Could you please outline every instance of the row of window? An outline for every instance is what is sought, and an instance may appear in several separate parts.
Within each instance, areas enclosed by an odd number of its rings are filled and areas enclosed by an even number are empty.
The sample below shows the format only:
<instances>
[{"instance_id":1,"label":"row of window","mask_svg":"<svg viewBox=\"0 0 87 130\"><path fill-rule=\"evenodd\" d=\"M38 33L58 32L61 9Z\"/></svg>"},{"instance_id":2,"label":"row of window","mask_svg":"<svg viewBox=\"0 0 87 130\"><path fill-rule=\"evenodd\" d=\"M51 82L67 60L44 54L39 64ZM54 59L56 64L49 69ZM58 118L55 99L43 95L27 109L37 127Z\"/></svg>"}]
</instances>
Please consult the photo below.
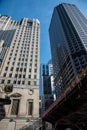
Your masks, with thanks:
<instances>
[{"instance_id":1,"label":"row of window","mask_svg":"<svg viewBox=\"0 0 87 130\"><path fill-rule=\"evenodd\" d=\"M20 53L19 55L20 57L27 57L28 58L29 55L24 53L23 54ZM12 52L9 55L9 57L12 56ZM14 56L17 56L17 53L14 54ZM36 59L37 58L37 55L34 55ZM32 50L33 50L33 47ZM21 52L21 51L20 52Z\"/></svg>"},{"instance_id":2,"label":"row of window","mask_svg":"<svg viewBox=\"0 0 87 130\"><path fill-rule=\"evenodd\" d=\"M25 50L20 50L20 53L23 53L26 54L24 53L29 54L29 50L27 50L23 49ZM33 48L31 51L31 53L35 52L35 54L38 54L38 50L37 52L38 49L36 49L36 52ZM18 50L18 49L16 49L15 51L17 54ZM12 50L11 49L11 51L12 51Z\"/></svg>"},{"instance_id":3,"label":"row of window","mask_svg":"<svg viewBox=\"0 0 87 130\"><path fill-rule=\"evenodd\" d=\"M75 66L77 71L80 71L87 63L87 57L83 56L79 57L76 57L78 58L74 59Z\"/></svg>"},{"instance_id":4,"label":"row of window","mask_svg":"<svg viewBox=\"0 0 87 130\"><path fill-rule=\"evenodd\" d=\"M28 57L29 55L28 53L23 53L23 51L21 50L19 55L21 56L19 57ZM30 56L31 57L35 56L37 58L38 55L37 54L33 55L30 54ZM12 56L12 51L14 50L11 50L10 56ZM17 56L17 53L14 53L14 56ZM25 51L24 50L24 52L25 52Z\"/></svg>"},{"instance_id":5,"label":"row of window","mask_svg":"<svg viewBox=\"0 0 87 130\"><path fill-rule=\"evenodd\" d=\"M25 43L23 42L28 43L29 42L30 44L30 39L26 40L26 39L21 41L21 40L20 38L18 42L18 40L14 40L15 43L20 42L18 43L22 42ZM38 37L34 38L36 37L33 37L32 40L33 43L36 39L36 42L38 42Z\"/></svg>"},{"instance_id":6,"label":"row of window","mask_svg":"<svg viewBox=\"0 0 87 130\"><path fill-rule=\"evenodd\" d=\"M25 44L29 46L30 44L30 40L25 42L25 41L20 42L20 40L13 43L13 49L17 42L17 45L21 45L19 44L24 45ZM38 43L38 41L31 40L33 41L31 43L32 45L36 43L37 45Z\"/></svg>"},{"instance_id":7,"label":"row of window","mask_svg":"<svg viewBox=\"0 0 87 130\"><path fill-rule=\"evenodd\" d=\"M21 49L29 49L30 44L28 43L22 43L21 45ZM12 48L13 48L11 51L12 53L15 46L13 44ZM32 45L32 49L33 48L35 44L36 43L32 43L31 47ZM20 44L17 44L16 50L17 49L18 49ZM36 44L36 50L38 46L38 41Z\"/></svg>"},{"instance_id":8,"label":"row of window","mask_svg":"<svg viewBox=\"0 0 87 130\"><path fill-rule=\"evenodd\" d=\"M28 61L28 58L18 58L18 61ZM16 57L13 57L13 60L16 60ZM30 62L34 61L32 60L34 59L30 59ZM11 60L11 57L9 57L8 60ZM37 59L33 60L36 62L37 62ZM20 55L20 57L21 57L21 56Z\"/></svg>"},{"instance_id":9,"label":"row of window","mask_svg":"<svg viewBox=\"0 0 87 130\"><path fill-rule=\"evenodd\" d=\"M26 75L24 74L15 74L15 78L26 78ZM5 73L4 72L3 77L6 77L7 73ZM12 73L9 73L9 77L12 77ZM34 75L34 79L38 78L37 77L37 75ZM28 75L29 80L31 77L31 75Z\"/></svg>"},{"instance_id":10,"label":"row of window","mask_svg":"<svg viewBox=\"0 0 87 130\"><path fill-rule=\"evenodd\" d=\"M17 71L24 72L22 71L26 72L27 69L25 68L18 68L17 66L16 71L19 72ZM14 67L12 67L11 66L10 71L13 71L14 69ZM8 69L8 65L5 69L6 72ZM33 69L29 68L29 72L33 71L31 70ZM37 69L34 69L35 74L37 71Z\"/></svg>"},{"instance_id":11,"label":"row of window","mask_svg":"<svg viewBox=\"0 0 87 130\"><path fill-rule=\"evenodd\" d=\"M13 83L13 84L24 85L32 85L36 86L37 85L37 81L31 81L33 82L29 81L26 83L25 83L24 79L23 81L17 80L19 81L14 80ZM8 84L12 84L11 80L4 81L6 80L2 79L1 82L1 84L7 83Z\"/></svg>"},{"instance_id":12,"label":"row of window","mask_svg":"<svg viewBox=\"0 0 87 130\"><path fill-rule=\"evenodd\" d=\"M29 64L25 62L19 62L18 61L17 66L28 66L26 65L32 66L32 63ZM15 65L15 62L12 62L12 66L13 65ZM11 62L7 62L7 64L8 66ZM37 63L35 63L34 66L37 67Z\"/></svg>"},{"instance_id":13,"label":"row of window","mask_svg":"<svg viewBox=\"0 0 87 130\"><path fill-rule=\"evenodd\" d=\"M23 34L22 30L20 34L17 33L15 39L20 38L18 39L26 38L30 38L31 36L31 31L27 31L24 33ZM32 36L35 38L36 36L38 39L38 31L37 33L35 32L34 34L34 31ZM19 38L18 36L19 34ZM35 34L36 34L36 35L35 36Z\"/></svg>"},{"instance_id":14,"label":"row of window","mask_svg":"<svg viewBox=\"0 0 87 130\"><path fill-rule=\"evenodd\" d=\"M26 65L32 66L32 63L27 64L26 62L19 62L18 61L17 66L28 66ZM12 62L13 67L15 64L15 62ZM7 62L7 65L11 64L9 63L11 62ZM34 65L37 66L37 64Z\"/></svg>"}]
</instances>

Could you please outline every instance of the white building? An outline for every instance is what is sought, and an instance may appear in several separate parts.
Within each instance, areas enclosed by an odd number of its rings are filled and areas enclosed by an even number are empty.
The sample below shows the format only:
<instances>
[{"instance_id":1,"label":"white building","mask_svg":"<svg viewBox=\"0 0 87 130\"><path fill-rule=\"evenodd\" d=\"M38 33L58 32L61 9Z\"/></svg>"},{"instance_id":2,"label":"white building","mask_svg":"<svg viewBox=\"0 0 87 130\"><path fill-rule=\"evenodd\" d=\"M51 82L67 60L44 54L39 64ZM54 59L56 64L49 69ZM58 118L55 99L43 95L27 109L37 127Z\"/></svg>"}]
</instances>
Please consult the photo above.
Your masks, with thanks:
<instances>
[{"instance_id":1,"label":"white building","mask_svg":"<svg viewBox=\"0 0 87 130\"><path fill-rule=\"evenodd\" d=\"M24 118L30 118L30 117L34 118L38 118L39 116L39 73L40 53L40 22L36 19L31 19L25 18L20 21L16 21L7 16L0 16L0 87L2 90L2 96L4 97L3 89L6 84L13 84L13 89L12 93L8 94L11 100L11 105L6 106L6 117L11 118L17 118L17 119L21 117Z\"/></svg>"}]
</instances>

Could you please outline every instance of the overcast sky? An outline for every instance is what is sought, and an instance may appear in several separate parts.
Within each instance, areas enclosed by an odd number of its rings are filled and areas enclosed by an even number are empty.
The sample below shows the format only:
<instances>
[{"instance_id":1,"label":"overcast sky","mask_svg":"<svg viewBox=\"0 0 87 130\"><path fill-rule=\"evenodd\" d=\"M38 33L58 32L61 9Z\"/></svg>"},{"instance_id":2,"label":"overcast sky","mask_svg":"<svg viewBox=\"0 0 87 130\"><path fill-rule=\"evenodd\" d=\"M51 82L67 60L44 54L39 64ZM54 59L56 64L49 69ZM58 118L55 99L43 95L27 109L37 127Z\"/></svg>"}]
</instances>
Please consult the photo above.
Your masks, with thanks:
<instances>
[{"instance_id":1,"label":"overcast sky","mask_svg":"<svg viewBox=\"0 0 87 130\"><path fill-rule=\"evenodd\" d=\"M41 51L40 49L41 55L41 63L47 63L51 57L50 50L49 34L48 31L50 23L50 22L52 15L54 7L61 3L62 2L66 2L75 4L80 9L83 14L87 17L87 0L0 0L0 13L6 15L8 15L12 17L12 19L17 20L22 20L20 19L24 17L29 18L36 18L40 21L41 27L41 35L40 39L41 43Z\"/></svg>"}]
</instances>

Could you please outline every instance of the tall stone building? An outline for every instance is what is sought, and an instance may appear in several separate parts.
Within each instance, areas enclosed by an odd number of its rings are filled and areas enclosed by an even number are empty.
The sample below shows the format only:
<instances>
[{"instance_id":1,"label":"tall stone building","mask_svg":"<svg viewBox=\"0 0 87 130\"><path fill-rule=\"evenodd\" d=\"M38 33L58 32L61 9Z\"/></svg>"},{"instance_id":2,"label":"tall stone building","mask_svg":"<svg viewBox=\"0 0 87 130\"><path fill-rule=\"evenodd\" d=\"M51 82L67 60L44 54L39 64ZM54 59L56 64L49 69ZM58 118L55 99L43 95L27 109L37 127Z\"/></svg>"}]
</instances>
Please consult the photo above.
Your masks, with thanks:
<instances>
[{"instance_id":1,"label":"tall stone building","mask_svg":"<svg viewBox=\"0 0 87 130\"><path fill-rule=\"evenodd\" d=\"M51 21L49 30L50 38L51 49L53 66L54 68L54 75L55 79L54 81L56 86L56 90L57 98L68 85L84 67L86 64L87 66L87 20L80 11L75 5L63 3L54 8L54 10Z\"/></svg>"},{"instance_id":2,"label":"tall stone building","mask_svg":"<svg viewBox=\"0 0 87 130\"><path fill-rule=\"evenodd\" d=\"M16 119L23 118L38 118L39 116L39 73L40 53L40 22L36 19L23 18L21 21L12 20L11 17L7 16L2 16L1 14L0 19L0 88L2 95L3 98L5 95L3 91L5 85L13 85L13 91L7 95L10 97L11 101L11 105L8 105L5 107L6 115L7 118L18 118Z\"/></svg>"}]
</instances>

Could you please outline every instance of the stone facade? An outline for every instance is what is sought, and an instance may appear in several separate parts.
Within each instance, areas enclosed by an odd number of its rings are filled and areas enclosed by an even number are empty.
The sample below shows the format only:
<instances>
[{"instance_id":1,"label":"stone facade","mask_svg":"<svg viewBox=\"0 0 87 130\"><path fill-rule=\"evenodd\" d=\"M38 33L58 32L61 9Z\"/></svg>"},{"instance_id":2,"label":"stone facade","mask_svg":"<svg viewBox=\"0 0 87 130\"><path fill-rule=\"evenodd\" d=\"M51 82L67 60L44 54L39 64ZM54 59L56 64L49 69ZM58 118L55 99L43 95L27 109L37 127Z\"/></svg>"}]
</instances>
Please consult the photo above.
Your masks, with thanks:
<instances>
[{"instance_id":1,"label":"stone facade","mask_svg":"<svg viewBox=\"0 0 87 130\"><path fill-rule=\"evenodd\" d=\"M6 105L5 107L6 113L6 117L18 117L16 118L20 117L27 118L31 117L35 117L35 118L39 117L39 110L38 112L39 108L39 95L38 97L39 94L38 89L34 87L32 88L28 88L30 89L24 88L14 88L12 93L9 94L8 96L9 96L11 100L11 104L10 105ZM15 99L19 100L18 111L17 115L10 114L12 113L11 110L12 112L12 107L14 99ZM29 115L29 101L32 101L33 105L32 108L33 106L32 111L32 115Z\"/></svg>"},{"instance_id":2,"label":"stone facade","mask_svg":"<svg viewBox=\"0 0 87 130\"><path fill-rule=\"evenodd\" d=\"M6 94L4 93L4 89L5 85L13 85L13 90L11 93L7 94L10 98L11 100L11 104L5 106L6 118L12 119L12 120L15 118L17 122L20 122L22 117L25 121L26 122L28 118L28 120L38 118L39 116L39 84L40 58L40 22L36 19L23 18L23 19L19 21L13 20L9 16L1 15L0 18L0 97L4 98Z\"/></svg>"}]
</instances>

